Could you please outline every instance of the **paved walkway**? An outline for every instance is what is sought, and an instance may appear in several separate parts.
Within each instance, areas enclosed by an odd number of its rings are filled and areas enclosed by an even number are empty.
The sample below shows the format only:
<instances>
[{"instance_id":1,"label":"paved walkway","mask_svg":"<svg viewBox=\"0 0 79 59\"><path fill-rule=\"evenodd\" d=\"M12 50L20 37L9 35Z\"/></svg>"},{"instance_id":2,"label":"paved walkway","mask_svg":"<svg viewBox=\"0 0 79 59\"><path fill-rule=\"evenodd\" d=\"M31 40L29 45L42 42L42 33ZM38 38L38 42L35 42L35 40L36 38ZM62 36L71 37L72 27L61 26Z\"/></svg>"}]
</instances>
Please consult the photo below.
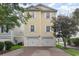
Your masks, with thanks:
<instances>
[{"instance_id":1,"label":"paved walkway","mask_svg":"<svg viewBox=\"0 0 79 59\"><path fill-rule=\"evenodd\" d=\"M68 54L62 50L57 48L53 48L45 47L36 47L38 48L34 47L30 47L28 48L24 48L23 52L17 56L69 56L69 54Z\"/></svg>"}]
</instances>

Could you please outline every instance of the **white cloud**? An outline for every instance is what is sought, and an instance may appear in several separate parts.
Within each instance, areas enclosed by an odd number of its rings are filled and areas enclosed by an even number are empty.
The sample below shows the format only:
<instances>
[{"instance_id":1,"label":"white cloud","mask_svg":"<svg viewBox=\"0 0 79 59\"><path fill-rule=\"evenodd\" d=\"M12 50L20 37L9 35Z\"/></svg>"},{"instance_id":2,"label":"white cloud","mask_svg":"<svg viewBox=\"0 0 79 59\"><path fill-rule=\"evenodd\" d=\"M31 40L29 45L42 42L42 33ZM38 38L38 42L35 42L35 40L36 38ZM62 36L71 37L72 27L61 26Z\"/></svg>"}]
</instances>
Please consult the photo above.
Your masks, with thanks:
<instances>
[{"instance_id":1,"label":"white cloud","mask_svg":"<svg viewBox=\"0 0 79 59\"><path fill-rule=\"evenodd\" d=\"M56 3L52 3L47 6L51 7L54 6Z\"/></svg>"},{"instance_id":2,"label":"white cloud","mask_svg":"<svg viewBox=\"0 0 79 59\"><path fill-rule=\"evenodd\" d=\"M34 3L30 3L30 5L28 2L26 6L22 5L24 4L19 4L20 6L26 8L32 5L34 5L34 6L38 4Z\"/></svg>"},{"instance_id":3,"label":"white cloud","mask_svg":"<svg viewBox=\"0 0 79 59\"><path fill-rule=\"evenodd\" d=\"M72 6L64 5L66 6L61 6L58 10L58 11L57 15L61 14L64 15L69 15L77 8L79 8L79 6Z\"/></svg>"}]
</instances>

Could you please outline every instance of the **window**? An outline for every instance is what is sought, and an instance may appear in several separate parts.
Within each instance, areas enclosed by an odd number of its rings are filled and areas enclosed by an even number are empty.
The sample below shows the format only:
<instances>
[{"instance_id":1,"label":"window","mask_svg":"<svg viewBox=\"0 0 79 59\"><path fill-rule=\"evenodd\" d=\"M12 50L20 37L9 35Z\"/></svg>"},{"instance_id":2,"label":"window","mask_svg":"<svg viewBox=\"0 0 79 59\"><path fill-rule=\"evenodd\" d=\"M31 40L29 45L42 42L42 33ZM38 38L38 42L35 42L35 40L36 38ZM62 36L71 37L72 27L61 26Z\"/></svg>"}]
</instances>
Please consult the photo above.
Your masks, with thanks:
<instances>
[{"instance_id":1,"label":"window","mask_svg":"<svg viewBox=\"0 0 79 59\"><path fill-rule=\"evenodd\" d=\"M46 14L46 19L49 19L50 17L50 13L48 11Z\"/></svg>"},{"instance_id":2,"label":"window","mask_svg":"<svg viewBox=\"0 0 79 59\"><path fill-rule=\"evenodd\" d=\"M35 16L34 12L33 11L31 16L32 16L33 19Z\"/></svg>"},{"instance_id":3,"label":"window","mask_svg":"<svg viewBox=\"0 0 79 59\"><path fill-rule=\"evenodd\" d=\"M46 32L50 32L50 26L46 26Z\"/></svg>"},{"instance_id":4,"label":"window","mask_svg":"<svg viewBox=\"0 0 79 59\"><path fill-rule=\"evenodd\" d=\"M31 32L34 32L34 25L31 25Z\"/></svg>"}]
</instances>

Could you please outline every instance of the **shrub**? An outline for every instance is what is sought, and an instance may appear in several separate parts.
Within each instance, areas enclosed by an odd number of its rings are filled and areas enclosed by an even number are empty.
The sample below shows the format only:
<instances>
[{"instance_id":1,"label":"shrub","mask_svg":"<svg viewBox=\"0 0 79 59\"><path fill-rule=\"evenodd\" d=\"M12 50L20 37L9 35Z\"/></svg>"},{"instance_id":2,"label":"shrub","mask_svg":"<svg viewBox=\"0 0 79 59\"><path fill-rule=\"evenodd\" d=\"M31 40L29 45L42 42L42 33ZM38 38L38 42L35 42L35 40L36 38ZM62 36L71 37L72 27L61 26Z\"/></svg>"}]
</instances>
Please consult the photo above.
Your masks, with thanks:
<instances>
[{"instance_id":1,"label":"shrub","mask_svg":"<svg viewBox=\"0 0 79 59\"><path fill-rule=\"evenodd\" d=\"M13 45L14 44L10 41L5 41L5 48L6 50L10 50L10 49Z\"/></svg>"},{"instance_id":2,"label":"shrub","mask_svg":"<svg viewBox=\"0 0 79 59\"><path fill-rule=\"evenodd\" d=\"M0 51L2 51L4 47L4 43L2 42L0 42Z\"/></svg>"},{"instance_id":3,"label":"shrub","mask_svg":"<svg viewBox=\"0 0 79 59\"><path fill-rule=\"evenodd\" d=\"M17 44L23 46L23 42L20 42Z\"/></svg>"},{"instance_id":4,"label":"shrub","mask_svg":"<svg viewBox=\"0 0 79 59\"><path fill-rule=\"evenodd\" d=\"M71 45L71 39L68 39L67 41L68 45Z\"/></svg>"},{"instance_id":5,"label":"shrub","mask_svg":"<svg viewBox=\"0 0 79 59\"><path fill-rule=\"evenodd\" d=\"M56 45L56 47L61 49L64 48L60 45Z\"/></svg>"},{"instance_id":6,"label":"shrub","mask_svg":"<svg viewBox=\"0 0 79 59\"><path fill-rule=\"evenodd\" d=\"M75 46L79 46L79 38L73 38L72 41L73 42Z\"/></svg>"}]
</instances>

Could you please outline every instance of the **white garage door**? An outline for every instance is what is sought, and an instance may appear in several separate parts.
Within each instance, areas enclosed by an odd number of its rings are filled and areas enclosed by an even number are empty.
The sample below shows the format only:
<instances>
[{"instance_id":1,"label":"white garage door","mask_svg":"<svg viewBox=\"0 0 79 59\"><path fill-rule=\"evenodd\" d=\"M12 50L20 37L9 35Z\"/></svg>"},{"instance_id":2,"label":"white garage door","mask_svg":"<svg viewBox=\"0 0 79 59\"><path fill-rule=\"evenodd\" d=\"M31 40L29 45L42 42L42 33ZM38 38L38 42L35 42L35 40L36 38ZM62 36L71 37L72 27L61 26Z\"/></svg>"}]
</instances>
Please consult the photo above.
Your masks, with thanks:
<instances>
[{"instance_id":1,"label":"white garage door","mask_svg":"<svg viewBox=\"0 0 79 59\"><path fill-rule=\"evenodd\" d=\"M41 43L42 41L42 46L55 46L55 42L54 38L50 37L43 37Z\"/></svg>"},{"instance_id":2,"label":"white garage door","mask_svg":"<svg viewBox=\"0 0 79 59\"><path fill-rule=\"evenodd\" d=\"M44 37L40 39L37 37L28 37L28 38L24 40L24 46L55 46L55 40L53 38L49 37Z\"/></svg>"},{"instance_id":3,"label":"white garage door","mask_svg":"<svg viewBox=\"0 0 79 59\"><path fill-rule=\"evenodd\" d=\"M26 46L39 46L40 45L39 40L37 37L28 37L25 43L26 43Z\"/></svg>"}]
</instances>

